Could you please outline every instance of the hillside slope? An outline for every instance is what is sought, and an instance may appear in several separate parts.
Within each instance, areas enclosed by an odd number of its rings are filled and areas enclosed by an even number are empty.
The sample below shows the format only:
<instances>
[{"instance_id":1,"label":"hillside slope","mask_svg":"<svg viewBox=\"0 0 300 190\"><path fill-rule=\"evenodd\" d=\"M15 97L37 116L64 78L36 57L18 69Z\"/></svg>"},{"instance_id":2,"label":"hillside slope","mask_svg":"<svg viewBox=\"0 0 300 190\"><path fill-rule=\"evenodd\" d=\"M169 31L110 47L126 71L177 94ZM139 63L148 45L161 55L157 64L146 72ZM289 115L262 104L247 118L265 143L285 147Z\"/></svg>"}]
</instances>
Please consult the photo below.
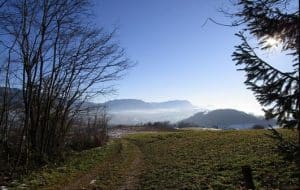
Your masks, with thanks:
<instances>
[{"instance_id":1,"label":"hillside slope","mask_svg":"<svg viewBox=\"0 0 300 190\"><path fill-rule=\"evenodd\" d=\"M244 112L232 109L219 109L208 112L201 112L197 113L190 117L181 121L181 122L186 123L188 123L202 127L215 128L234 128L238 129L245 128L251 128L254 124L262 125L266 127L269 125L273 125L276 123L273 121L268 121L253 115L248 114Z\"/></svg>"}]
</instances>

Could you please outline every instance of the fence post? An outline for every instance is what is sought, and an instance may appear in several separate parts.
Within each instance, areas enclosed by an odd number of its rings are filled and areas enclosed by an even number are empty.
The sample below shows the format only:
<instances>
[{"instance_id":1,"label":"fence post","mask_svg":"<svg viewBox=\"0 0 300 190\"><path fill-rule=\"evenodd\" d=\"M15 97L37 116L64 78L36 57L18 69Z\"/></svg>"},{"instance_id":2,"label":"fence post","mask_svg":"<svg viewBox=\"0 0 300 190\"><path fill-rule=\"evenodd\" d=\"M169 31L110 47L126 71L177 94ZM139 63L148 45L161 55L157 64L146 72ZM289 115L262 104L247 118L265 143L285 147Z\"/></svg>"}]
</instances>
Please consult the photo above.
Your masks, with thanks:
<instances>
[{"instance_id":1,"label":"fence post","mask_svg":"<svg viewBox=\"0 0 300 190\"><path fill-rule=\"evenodd\" d=\"M244 179L245 185L245 186L247 189L251 189L254 190L255 188L253 181L252 172L251 167L248 165L244 165L246 166L242 166L242 171Z\"/></svg>"}]
</instances>

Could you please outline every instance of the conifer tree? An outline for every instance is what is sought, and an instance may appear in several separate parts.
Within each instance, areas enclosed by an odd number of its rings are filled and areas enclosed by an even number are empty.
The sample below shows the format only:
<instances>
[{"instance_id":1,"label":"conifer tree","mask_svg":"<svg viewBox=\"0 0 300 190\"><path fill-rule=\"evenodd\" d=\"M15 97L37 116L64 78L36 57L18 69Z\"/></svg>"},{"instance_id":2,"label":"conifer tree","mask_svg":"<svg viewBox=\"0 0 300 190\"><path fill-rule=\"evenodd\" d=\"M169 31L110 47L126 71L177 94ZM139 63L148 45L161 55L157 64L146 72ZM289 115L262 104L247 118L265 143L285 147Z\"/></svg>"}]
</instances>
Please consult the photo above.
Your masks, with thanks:
<instances>
[{"instance_id":1,"label":"conifer tree","mask_svg":"<svg viewBox=\"0 0 300 190\"><path fill-rule=\"evenodd\" d=\"M237 19L234 24L245 26L242 32L236 34L241 40L241 44L236 46L233 55L233 59L240 70L244 71L246 75L245 85L252 90L258 101L263 107L266 119L276 119L278 126L291 129L297 133L298 138L297 142L285 139L282 136L278 131L272 129L272 136L278 140L278 146L282 152L290 159L296 162L298 166L298 176L300 171L300 92L299 88L300 84L299 49L299 31L300 27L299 12L299 2L290 0L238 0L236 5L241 9L232 15ZM258 56L255 48L251 46L247 37L248 35L256 37L258 41L258 47L263 51L269 49L273 44L269 44L269 39L273 39L277 41L281 44L281 50L288 56L292 56L292 70L288 72L281 71L270 63L265 61ZM290 63L281 63L285 65Z\"/></svg>"}]
</instances>

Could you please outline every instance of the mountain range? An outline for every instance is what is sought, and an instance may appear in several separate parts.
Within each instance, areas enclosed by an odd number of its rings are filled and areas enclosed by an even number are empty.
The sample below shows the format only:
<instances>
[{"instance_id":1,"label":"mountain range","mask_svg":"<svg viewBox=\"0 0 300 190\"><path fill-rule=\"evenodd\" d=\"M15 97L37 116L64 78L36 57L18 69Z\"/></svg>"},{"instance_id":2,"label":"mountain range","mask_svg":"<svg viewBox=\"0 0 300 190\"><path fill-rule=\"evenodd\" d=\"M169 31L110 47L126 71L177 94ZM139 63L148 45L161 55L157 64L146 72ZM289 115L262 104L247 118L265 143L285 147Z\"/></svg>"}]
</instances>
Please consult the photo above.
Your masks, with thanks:
<instances>
[{"instance_id":1,"label":"mountain range","mask_svg":"<svg viewBox=\"0 0 300 190\"><path fill-rule=\"evenodd\" d=\"M216 127L225 129L232 128L238 129L249 128L256 124L265 126L270 125L275 125L275 120L268 121L262 118L240 111L232 109L221 109L208 111L208 110L199 108L193 105L188 100L176 100L161 102L147 102L137 99L117 99L101 103L85 102L83 107L90 107L91 111L100 107L105 106L111 119L109 124L116 125L121 124L128 125L132 125L149 122L164 121L169 121L172 123L178 123L176 122L191 124L195 126L210 128L214 128ZM22 96L21 94L21 90L11 88L8 96L12 98L12 102L18 103L16 105L20 104ZM4 88L0 86L0 95L4 94ZM0 96L0 100L2 101L2 96Z\"/></svg>"},{"instance_id":2,"label":"mountain range","mask_svg":"<svg viewBox=\"0 0 300 190\"><path fill-rule=\"evenodd\" d=\"M103 103L107 108L108 112L111 116L110 124L124 124L129 125L150 122L160 121L164 121L177 122L190 116L199 111L199 108L192 105L189 101L185 100L177 100L162 102L146 102L141 100L135 99L117 99L119 100L114 100Z\"/></svg>"},{"instance_id":3,"label":"mountain range","mask_svg":"<svg viewBox=\"0 0 300 190\"><path fill-rule=\"evenodd\" d=\"M111 111L119 111L138 110L143 110L162 109L191 109L196 108L189 101L185 100L175 100L163 102L146 102L141 100L135 99L115 99L117 100L108 101L103 104Z\"/></svg>"}]
</instances>

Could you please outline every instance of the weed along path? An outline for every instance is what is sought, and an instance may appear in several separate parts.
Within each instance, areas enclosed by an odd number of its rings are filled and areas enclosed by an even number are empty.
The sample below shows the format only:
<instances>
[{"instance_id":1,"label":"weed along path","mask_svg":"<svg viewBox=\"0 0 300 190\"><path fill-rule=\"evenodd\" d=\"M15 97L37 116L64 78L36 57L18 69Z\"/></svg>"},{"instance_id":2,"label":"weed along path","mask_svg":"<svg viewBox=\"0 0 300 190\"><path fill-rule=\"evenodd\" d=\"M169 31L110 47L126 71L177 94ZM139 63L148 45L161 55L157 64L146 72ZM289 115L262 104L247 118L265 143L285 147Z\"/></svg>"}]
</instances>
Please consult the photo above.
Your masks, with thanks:
<instances>
[{"instance_id":1,"label":"weed along path","mask_svg":"<svg viewBox=\"0 0 300 190\"><path fill-rule=\"evenodd\" d=\"M139 189L139 179L142 173L144 164L143 160L143 156L138 146L126 140L122 139L113 153L106 159L91 169L86 171L79 175L67 184L62 185L59 189L67 190L90 189L118 189L122 190L129 189Z\"/></svg>"}]
</instances>

